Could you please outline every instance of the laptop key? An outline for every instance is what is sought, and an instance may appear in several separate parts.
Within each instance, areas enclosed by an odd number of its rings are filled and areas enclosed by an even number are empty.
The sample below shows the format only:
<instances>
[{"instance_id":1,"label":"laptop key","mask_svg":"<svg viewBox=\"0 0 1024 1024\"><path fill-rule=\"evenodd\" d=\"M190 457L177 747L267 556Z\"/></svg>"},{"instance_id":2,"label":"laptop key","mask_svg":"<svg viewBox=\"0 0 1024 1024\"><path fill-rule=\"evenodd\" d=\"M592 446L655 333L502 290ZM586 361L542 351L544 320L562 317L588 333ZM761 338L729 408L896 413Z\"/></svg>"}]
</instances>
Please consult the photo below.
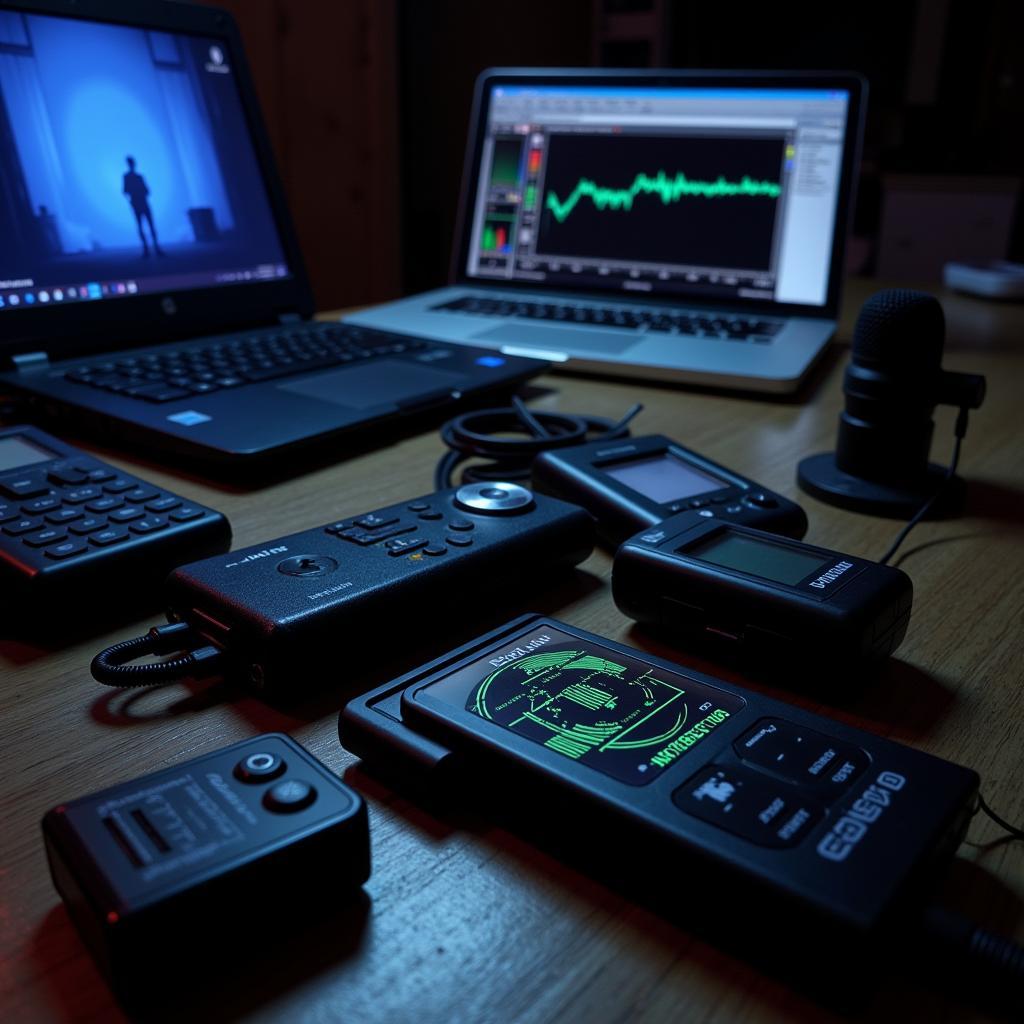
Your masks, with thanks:
<instances>
[{"instance_id":1,"label":"laptop key","mask_svg":"<svg viewBox=\"0 0 1024 1024\"><path fill-rule=\"evenodd\" d=\"M104 547L119 543L127 540L129 535L124 529L110 527L98 533L92 534L89 539L91 543L97 546Z\"/></svg>"},{"instance_id":2,"label":"laptop key","mask_svg":"<svg viewBox=\"0 0 1024 1024\"><path fill-rule=\"evenodd\" d=\"M44 553L46 557L56 560L62 560L83 553L88 550L87 544L79 540L71 539L47 549Z\"/></svg>"},{"instance_id":3,"label":"laptop key","mask_svg":"<svg viewBox=\"0 0 1024 1024\"><path fill-rule=\"evenodd\" d=\"M69 532L79 535L86 535L109 526L106 518L93 516L90 516L69 524Z\"/></svg>"}]
</instances>

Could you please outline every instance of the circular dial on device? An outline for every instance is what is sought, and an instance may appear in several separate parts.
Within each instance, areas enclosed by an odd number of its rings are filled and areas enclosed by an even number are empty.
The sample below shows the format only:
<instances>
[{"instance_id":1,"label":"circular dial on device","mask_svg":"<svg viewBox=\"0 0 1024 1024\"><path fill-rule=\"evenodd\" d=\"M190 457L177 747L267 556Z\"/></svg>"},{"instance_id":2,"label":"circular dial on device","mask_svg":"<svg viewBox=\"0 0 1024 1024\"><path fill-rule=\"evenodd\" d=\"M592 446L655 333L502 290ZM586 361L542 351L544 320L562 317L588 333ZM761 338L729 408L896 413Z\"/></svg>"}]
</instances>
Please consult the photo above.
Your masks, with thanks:
<instances>
[{"instance_id":1,"label":"circular dial on device","mask_svg":"<svg viewBox=\"0 0 1024 1024\"><path fill-rule=\"evenodd\" d=\"M455 497L456 504L475 512L492 513L500 514L519 511L533 505L533 495L528 489L517 484L505 482L481 482L462 486L457 491Z\"/></svg>"}]
</instances>

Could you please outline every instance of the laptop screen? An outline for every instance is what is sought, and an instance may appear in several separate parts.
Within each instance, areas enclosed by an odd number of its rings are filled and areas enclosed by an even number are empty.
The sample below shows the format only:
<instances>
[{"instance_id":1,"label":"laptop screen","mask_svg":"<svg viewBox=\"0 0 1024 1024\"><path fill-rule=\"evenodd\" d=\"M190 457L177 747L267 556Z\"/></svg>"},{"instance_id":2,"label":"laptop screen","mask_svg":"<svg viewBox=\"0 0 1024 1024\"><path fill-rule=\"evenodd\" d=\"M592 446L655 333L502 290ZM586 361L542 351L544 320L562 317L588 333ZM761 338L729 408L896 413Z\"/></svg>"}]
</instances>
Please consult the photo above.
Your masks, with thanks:
<instances>
[{"instance_id":1,"label":"laptop screen","mask_svg":"<svg viewBox=\"0 0 1024 1024\"><path fill-rule=\"evenodd\" d=\"M474 280L722 299L744 299L821 308L827 301L851 97L845 89L760 87L756 88L494 83L487 96L465 271Z\"/></svg>"},{"instance_id":2,"label":"laptop screen","mask_svg":"<svg viewBox=\"0 0 1024 1024\"><path fill-rule=\"evenodd\" d=\"M287 278L290 272L251 139L227 49L219 40L52 16L0 11L0 260L0 311L118 299L125 296Z\"/></svg>"}]
</instances>

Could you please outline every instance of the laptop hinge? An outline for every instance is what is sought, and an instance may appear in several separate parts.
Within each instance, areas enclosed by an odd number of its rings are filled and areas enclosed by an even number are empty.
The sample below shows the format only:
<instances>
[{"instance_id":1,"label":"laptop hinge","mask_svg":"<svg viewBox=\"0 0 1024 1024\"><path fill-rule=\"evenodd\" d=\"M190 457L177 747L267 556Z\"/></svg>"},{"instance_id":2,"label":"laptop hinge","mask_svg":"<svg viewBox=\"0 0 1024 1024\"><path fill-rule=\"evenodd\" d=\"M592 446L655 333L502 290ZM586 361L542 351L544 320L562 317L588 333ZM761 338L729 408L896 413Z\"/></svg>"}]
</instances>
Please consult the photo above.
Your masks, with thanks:
<instances>
[{"instance_id":1,"label":"laptop hinge","mask_svg":"<svg viewBox=\"0 0 1024 1024\"><path fill-rule=\"evenodd\" d=\"M48 354L44 351L36 351L13 355L11 358L13 368L18 371L32 370L49 365L50 361Z\"/></svg>"},{"instance_id":2,"label":"laptop hinge","mask_svg":"<svg viewBox=\"0 0 1024 1024\"><path fill-rule=\"evenodd\" d=\"M300 313L290 312L288 313L283 313L279 315L279 323L283 325L289 325L303 322Z\"/></svg>"}]
</instances>

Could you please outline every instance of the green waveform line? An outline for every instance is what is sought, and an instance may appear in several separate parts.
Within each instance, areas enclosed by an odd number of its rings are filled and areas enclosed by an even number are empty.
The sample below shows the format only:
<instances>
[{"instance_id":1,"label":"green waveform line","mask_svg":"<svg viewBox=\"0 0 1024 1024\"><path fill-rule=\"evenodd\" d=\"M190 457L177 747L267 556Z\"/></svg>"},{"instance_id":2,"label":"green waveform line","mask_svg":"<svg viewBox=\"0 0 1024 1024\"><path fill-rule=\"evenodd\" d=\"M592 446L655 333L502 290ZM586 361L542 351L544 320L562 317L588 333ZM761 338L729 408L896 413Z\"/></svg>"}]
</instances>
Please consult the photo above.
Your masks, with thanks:
<instances>
[{"instance_id":1,"label":"green waveform line","mask_svg":"<svg viewBox=\"0 0 1024 1024\"><path fill-rule=\"evenodd\" d=\"M570 195L563 202L552 192L547 193L545 205L559 223L563 223L583 198L589 198L598 210L631 210L636 197L641 194L655 194L666 205L676 202L685 197L699 196L707 199L740 196L777 198L781 192L781 185L775 182L754 180L745 174L739 182L729 181L722 175L713 181L690 180L681 172L670 178L663 169L652 177L642 172L637 174L631 186L624 189L609 188L598 185L589 179L581 178Z\"/></svg>"}]
</instances>

